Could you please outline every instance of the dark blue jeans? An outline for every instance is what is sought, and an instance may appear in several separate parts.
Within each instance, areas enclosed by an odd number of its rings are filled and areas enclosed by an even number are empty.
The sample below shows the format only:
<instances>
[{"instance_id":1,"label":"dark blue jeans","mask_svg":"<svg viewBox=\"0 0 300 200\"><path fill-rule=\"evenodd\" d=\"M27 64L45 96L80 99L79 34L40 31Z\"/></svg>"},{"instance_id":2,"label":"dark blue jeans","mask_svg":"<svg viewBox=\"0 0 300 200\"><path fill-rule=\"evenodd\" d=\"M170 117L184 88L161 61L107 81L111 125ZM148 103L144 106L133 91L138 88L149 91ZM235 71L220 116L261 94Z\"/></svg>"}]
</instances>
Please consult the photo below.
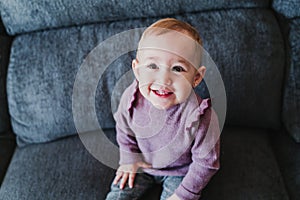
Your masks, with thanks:
<instances>
[{"instance_id":1,"label":"dark blue jeans","mask_svg":"<svg viewBox=\"0 0 300 200\"><path fill-rule=\"evenodd\" d=\"M134 186L133 188L129 188L128 184L124 188L123 190L119 189L119 184L117 185L111 185L111 190L108 194L106 198L106 200L138 200L148 189L152 187L156 184L161 183L163 187L163 189L160 200L165 200L172 195L177 188L180 184L183 178L183 176L154 176L144 173L137 173L134 182Z\"/></svg>"}]
</instances>

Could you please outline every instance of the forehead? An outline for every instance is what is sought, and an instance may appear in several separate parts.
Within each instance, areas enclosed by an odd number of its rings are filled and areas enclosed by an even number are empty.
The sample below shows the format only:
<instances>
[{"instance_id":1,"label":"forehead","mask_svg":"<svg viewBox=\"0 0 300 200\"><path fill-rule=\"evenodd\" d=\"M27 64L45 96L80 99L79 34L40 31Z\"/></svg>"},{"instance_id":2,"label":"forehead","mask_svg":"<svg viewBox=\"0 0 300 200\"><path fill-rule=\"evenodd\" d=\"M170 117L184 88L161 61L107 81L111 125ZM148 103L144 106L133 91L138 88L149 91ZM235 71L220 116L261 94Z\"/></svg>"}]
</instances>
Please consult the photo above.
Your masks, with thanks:
<instances>
[{"instance_id":1,"label":"forehead","mask_svg":"<svg viewBox=\"0 0 300 200\"><path fill-rule=\"evenodd\" d=\"M182 57L164 50L152 49L142 49L144 50L139 50L138 57L139 60L143 62L157 62L162 64L167 62L168 63L172 63L176 62L177 63L181 63L188 66L192 64L187 60Z\"/></svg>"},{"instance_id":2,"label":"forehead","mask_svg":"<svg viewBox=\"0 0 300 200\"><path fill-rule=\"evenodd\" d=\"M165 55L173 55L173 57L186 62L193 64L194 66L198 66L200 61L200 45L194 40L190 37L184 34L177 31L169 31L169 32L159 35L152 34L142 38L139 44L138 52L141 56L146 57L161 57Z\"/></svg>"}]
</instances>

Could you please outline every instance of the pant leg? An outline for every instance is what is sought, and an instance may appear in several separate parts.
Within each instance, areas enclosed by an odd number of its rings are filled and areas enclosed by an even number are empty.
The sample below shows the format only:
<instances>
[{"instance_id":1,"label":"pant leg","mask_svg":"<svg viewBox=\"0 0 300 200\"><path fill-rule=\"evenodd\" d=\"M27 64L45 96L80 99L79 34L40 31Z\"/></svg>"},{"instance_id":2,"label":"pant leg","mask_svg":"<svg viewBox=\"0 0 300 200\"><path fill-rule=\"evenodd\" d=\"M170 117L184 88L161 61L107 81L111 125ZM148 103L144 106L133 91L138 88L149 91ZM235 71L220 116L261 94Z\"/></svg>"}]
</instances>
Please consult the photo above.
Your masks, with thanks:
<instances>
[{"instance_id":1,"label":"pant leg","mask_svg":"<svg viewBox=\"0 0 300 200\"><path fill-rule=\"evenodd\" d=\"M152 176L145 173L137 173L134 181L134 185L133 188L129 188L128 184L121 190L119 187L120 182L116 185L112 184L111 186L111 190L108 194L106 198L106 200L137 200L150 188L155 184L155 182Z\"/></svg>"},{"instance_id":2,"label":"pant leg","mask_svg":"<svg viewBox=\"0 0 300 200\"><path fill-rule=\"evenodd\" d=\"M163 181L163 189L160 200L165 200L169 197L174 194L174 191L178 188L182 181L184 177L185 176L166 176Z\"/></svg>"}]
</instances>

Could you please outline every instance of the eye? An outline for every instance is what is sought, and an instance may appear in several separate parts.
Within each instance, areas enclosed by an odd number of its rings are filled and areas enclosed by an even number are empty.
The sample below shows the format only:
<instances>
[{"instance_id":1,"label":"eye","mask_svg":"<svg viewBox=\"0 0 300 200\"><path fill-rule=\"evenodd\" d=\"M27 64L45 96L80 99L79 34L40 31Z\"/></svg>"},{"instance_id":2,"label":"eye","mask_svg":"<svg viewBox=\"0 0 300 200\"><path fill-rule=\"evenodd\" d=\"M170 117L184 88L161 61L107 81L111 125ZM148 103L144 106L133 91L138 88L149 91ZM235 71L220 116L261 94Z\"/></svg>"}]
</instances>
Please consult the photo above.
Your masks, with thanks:
<instances>
[{"instance_id":1,"label":"eye","mask_svg":"<svg viewBox=\"0 0 300 200\"><path fill-rule=\"evenodd\" d=\"M148 65L147 68L152 69L158 69L158 66L154 63L152 63Z\"/></svg>"},{"instance_id":2,"label":"eye","mask_svg":"<svg viewBox=\"0 0 300 200\"><path fill-rule=\"evenodd\" d=\"M171 68L173 69L172 70L176 72L185 72L186 70L181 66L175 66Z\"/></svg>"}]
</instances>

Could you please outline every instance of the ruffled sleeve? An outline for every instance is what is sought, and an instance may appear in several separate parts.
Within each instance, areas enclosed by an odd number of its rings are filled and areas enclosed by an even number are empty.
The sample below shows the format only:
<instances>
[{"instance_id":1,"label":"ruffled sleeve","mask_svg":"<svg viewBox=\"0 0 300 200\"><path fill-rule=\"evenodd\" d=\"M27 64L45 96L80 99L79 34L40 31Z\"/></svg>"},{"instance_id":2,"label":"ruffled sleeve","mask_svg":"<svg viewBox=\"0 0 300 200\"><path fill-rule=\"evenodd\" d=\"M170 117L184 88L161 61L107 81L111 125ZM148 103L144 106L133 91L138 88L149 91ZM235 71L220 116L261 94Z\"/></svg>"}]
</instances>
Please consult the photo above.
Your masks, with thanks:
<instances>
[{"instance_id":1,"label":"ruffled sleeve","mask_svg":"<svg viewBox=\"0 0 300 200\"><path fill-rule=\"evenodd\" d=\"M211 108L211 101L209 98L205 99L200 98L199 96L194 96L196 97L191 97L187 106L189 107L189 112L190 113L184 114L189 116L187 117L186 118L186 130L190 132L191 128L195 127L195 124L200 124L201 118L203 118L204 115L206 111L207 110Z\"/></svg>"},{"instance_id":2,"label":"ruffled sleeve","mask_svg":"<svg viewBox=\"0 0 300 200\"><path fill-rule=\"evenodd\" d=\"M194 116L193 122L199 121L199 127L196 133L193 145L191 150L192 156L192 163L190 164L188 172L185 176L182 182L175 192L178 197L182 199L196 200L200 198L202 189L205 187L213 175L216 173L219 168L219 164L220 130L217 115L211 107L210 99L206 99L201 101L199 108L196 112L198 117Z\"/></svg>"},{"instance_id":3,"label":"ruffled sleeve","mask_svg":"<svg viewBox=\"0 0 300 200\"><path fill-rule=\"evenodd\" d=\"M210 98L204 99L198 98L198 100L200 103L199 109L198 107L199 113L200 115L204 115L205 111L210 108L211 108L211 100Z\"/></svg>"},{"instance_id":4,"label":"ruffled sleeve","mask_svg":"<svg viewBox=\"0 0 300 200\"><path fill-rule=\"evenodd\" d=\"M126 108L128 109L126 110L130 112L131 108L132 110L133 105L137 98L138 88L138 84L137 80L134 80L132 84L129 86L128 91L129 95L128 93L128 100L126 104L127 104Z\"/></svg>"}]
</instances>

